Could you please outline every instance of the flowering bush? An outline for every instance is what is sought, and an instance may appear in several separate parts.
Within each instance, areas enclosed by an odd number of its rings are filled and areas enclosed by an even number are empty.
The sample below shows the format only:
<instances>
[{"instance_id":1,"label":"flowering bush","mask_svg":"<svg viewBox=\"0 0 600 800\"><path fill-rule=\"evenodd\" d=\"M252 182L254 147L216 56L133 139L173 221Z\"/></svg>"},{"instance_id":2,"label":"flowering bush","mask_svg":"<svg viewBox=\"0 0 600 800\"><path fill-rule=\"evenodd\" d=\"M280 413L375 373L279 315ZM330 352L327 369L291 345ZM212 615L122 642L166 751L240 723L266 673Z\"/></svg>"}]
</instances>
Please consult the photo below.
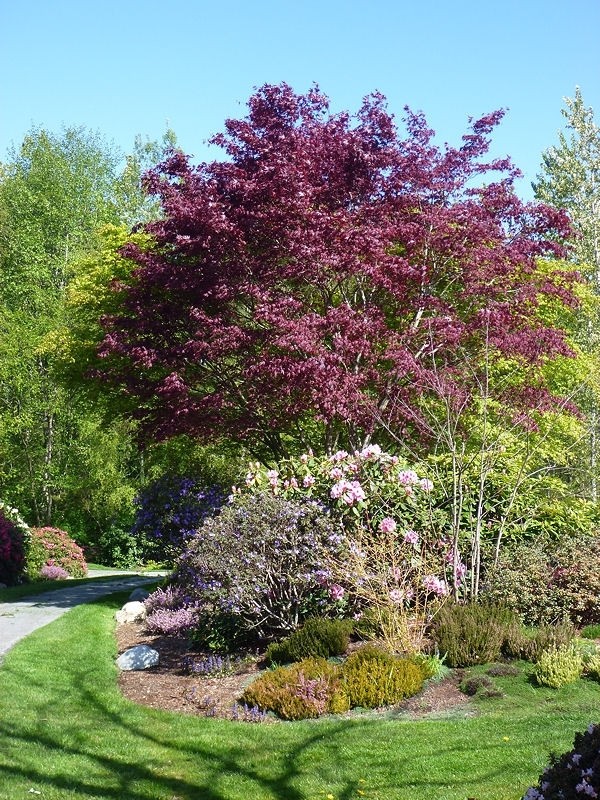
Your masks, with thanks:
<instances>
[{"instance_id":1,"label":"flowering bush","mask_svg":"<svg viewBox=\"0 0 600 800\"><path fill-rule=\"evenodd\" d=\"M537 785L528 789L521 800L582 800L600 797L600 725L590 724L585 733L576 733L573 749L560 756L551 753L549 766L543 771Z\"/></svg>"},{"instance_id":2,"label":"flowering bush","mask_svg":"<svg viewBox=\"0 0 600 800\"><path fill-rule=\"evenodd\" d=\"M378 445L370 445L352 455L343 450L327 457L315 457L311 452L284 462L276 469L268 469L255 462L246 476L246 486L248 491L266 491L289 498L313 497L330 509L332 517L341 523L348 541L343 560L333 559L329 589L332 596L340 596L346 586L354 602L370 607L376 618L379 631L394 649L418 650L426 622L452 590L458 590L465 577L465 566L441 534L448 522L443 514L434 507L432 482L418 473L398 457L383 452ZM234 487L234 494L242 491Z\"/></svg>"},{"instance_id":3,"label":"flowering bush","mask_svg":"<svg viewBox=\"0 0 600 800\"><path fill-rule=\"evenodd\" d=\"M505 603L518 612L525 623L536 625L564 620L569 620L578 626L600 621L600 537L577 537L573 539L563 539L558 542L546 542L507 548L501 556L496 568L490 571L484 585L484 594L495 601Z\"/></svg>"},{"instance_id":4,"label":"flowering bush","mask_svg":"<svg viewBox=\"0 0 600 800\"><path fill-rule=\"evenodd\" d=\"M51 527L31 528L31 544L27 560L27 573L31 579L38 579L44 566L53 567L59 567L66 572L68 576L78 578L87 575L87 566L82 549L76 543L65 531Z\"/></svg>"},{"instance_id":5,"label":"flowering bush","mask_svg":"<svg viewBox=\"0 0 600 800\"><path fill-rule=\"evenodd\" d=\"M9 585L15 584L22 578L25 567L27 542L26 535L19 523L10 518L12 509L8 509L4 504L0 504L0 582Z\"/></svg>"},{"instance_id":6,"label":"flowering bush","mask_svg":"<svg viewBox=\"0 0 600 800\"><path fill-rule=\"evenodd\" d=\"M336 616L345 602L328 591L331 554L341 558L345 541L339 526L313 501L292 501L266 492L238 497L217 516L206 520L177 563L172 586L186 597L182 602L185 607L197 609L205 626L230 628L235 635L245 631L255 637L271 637L294 630L302 620L317 614Z\"/></svg>"},{"instance_id":7,"label":"flowering bush","mask_svg":"<svg viewBox=\"0 0 600 800\"><path fill-rule=\"evenodd\" d=\"M132 532L141 542L141 550L145 558L151 558L159 561L172 559L180 554L189 538L194 535L203 522L218 511L226 499L225 494L217 487L202 487L198 479L189 477L166 474L152 483L135 499L136 511Z\"/></svg>"}]
</instances>

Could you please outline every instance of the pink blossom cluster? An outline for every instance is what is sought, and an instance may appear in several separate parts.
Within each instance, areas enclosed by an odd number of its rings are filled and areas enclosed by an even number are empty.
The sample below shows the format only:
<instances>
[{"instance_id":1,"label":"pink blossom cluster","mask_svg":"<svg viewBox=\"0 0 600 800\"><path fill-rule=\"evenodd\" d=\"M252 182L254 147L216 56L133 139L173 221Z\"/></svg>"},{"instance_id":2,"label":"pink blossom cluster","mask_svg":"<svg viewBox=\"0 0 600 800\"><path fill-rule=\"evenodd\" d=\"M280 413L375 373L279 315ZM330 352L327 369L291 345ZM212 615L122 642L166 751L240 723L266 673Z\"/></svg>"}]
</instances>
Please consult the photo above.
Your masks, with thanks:
<instances>
[{"instance_id":1,"label":"pink blossom cluster","mask_svg":"<svg viewBox=\"0 0 600 800\"><path fill-rule=\"evenodd\" d=\"M426 591L430 592L439 596L444 596L448 594L448 587L445 581L434 575L426 575L423 579L423 585Z\"/></svg>"},{"instance_id":2,"label":"pink blossom cluster","mask_svg":"<svg viewBox=\"0 0 600 800\"><path fill-rule=\"evenodd\" d=\"M366 494L358 481L350 481L343 479L334 484L329 495L334 499L341 499L348 505L352 505L357 502L361 502L365 500Z\"/></svg>"},{"instance_id":3,"label":"pink blossom cluster","mask_svg":"<svg viewBox=\"0 0 600 800\"><path fill-rule=\"evenodd\" d=\"M396 522L390 517L384 517L379 524L379 531L385 534L394 533L397 527Z\"/></svg>"}]
</instances>

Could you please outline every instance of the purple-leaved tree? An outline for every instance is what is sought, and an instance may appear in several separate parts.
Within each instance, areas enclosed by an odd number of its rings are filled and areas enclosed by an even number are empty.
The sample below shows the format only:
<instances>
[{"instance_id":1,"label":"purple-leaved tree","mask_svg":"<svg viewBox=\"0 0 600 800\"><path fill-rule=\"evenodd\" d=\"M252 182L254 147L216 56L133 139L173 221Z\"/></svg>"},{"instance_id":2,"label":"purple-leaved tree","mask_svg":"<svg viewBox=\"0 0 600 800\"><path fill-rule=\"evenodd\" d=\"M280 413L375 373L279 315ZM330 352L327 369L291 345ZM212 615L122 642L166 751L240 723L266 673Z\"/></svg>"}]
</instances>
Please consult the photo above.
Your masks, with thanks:
<instances>
[{"instance_id":1,"label":"purple-leaved tree","mask_svg":"<svg viewBox=\"0 0 600 800\"><path fill-rule=\"evenodd\" d=\"M543 204L524 204L514 193L513 180L518 173L508 159L485 161L490 134L504 115L499 110L472 123L459 148L434 146L425 118L406 109L406 138L401 137L381 95L368 96L356 116L329 113L327 99L316 87L300 96L285 84L263 87L250 98L247 118L229 121L213 142L224 149L227 159L194 166L178 151L145 177L147 190L161 201L162 219L145 226L156 242L149 251L130 243L123 252L135 263L130 279L118 285L122 299L120 311L104 319L104 376L136 400L144 430L159 439L182 433L203 437L225 436L250 443L258 450L280 458L292 441L330 450L361 445L375 434L383 443L385 430L422 433L419 406L425 394L464 397L471 391L483 351L513 360L524 373L501 400L515 412L552 407L555 400L544 384L540 367L548 357L571 354L564 332L544 324L539 303L553 297L573 306L575 274L559 269L537 270L536 259L563 255L562 242L569 232L567 216Z\"/></svg>"}]
</instances>

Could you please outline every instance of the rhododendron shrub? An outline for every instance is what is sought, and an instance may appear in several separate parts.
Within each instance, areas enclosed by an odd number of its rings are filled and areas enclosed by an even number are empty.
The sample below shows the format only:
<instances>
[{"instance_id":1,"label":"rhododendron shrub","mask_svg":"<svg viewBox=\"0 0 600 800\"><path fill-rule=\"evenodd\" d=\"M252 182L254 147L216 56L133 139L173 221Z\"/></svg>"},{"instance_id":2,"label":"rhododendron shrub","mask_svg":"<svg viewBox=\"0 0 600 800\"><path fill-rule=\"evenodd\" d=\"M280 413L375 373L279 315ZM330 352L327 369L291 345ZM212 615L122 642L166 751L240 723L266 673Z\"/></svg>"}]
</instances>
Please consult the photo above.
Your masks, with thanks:
<instances>
[{"instance_id":1,"label":"rhododendron shrub","mask_svg":"<svg viewBox=\"0 0 600 800\"><path fill-rule=\"evenodd\" d=\"M198 479L192 477L166 474L153 482L135 499L136 515L132 530L133 535L139 539L143 558L152 558L156 560L172 559L180 554L186 542L198 529L206 518L218 512L226 497L225 493L217 487L204 487Z\"/></svg>"},{"instance_id":2,"label":"rhododendron shrub","mask_svg":"<svg viewBox=\"0 0 600 800\"><path fill-rule=\"evenodd\" d=\"M14 585L22 579L25 567L27 542L23 528L5 515L4 506L0 507L0 582L9 585Z\"/></svg>"},{"instance_id":3,"label":"rhododendron shrub","mask_svg":"<svg viewBox=\"0 0 600 800\"><path fill-rule=\"evenodd\" d=\"M76 578L85 577L87 573L87 566L83 551L67 532L53 527L31 528L31 544L27 560L27 573L31 579L37 579L44 567L58 567L65 571L67 575Z\"/></svg>"},{"instance_id":4,"label":"rhododendron shrub","mask_svg":"<svg viewBox=\"0 0 600 800\"><path fill-rule=\"evenodd\" d=\"M437 148L424 116L407 110L403 135L378 93L367 97L357 114L330 114L328 99L316 88L301 96L284 84L262 87L250 98L247 118L226 120L225 131L211 141L225 150L225 160L195 166L179 151L146 175L145 188L161 202L162 217L144 227L155 243L149 248L132 242L121 251L135 266L115 287L119 299L103 321L106 336L99 350L105 364L102 376L137 400L142 429L161 439L182 433L201 438L244 440L279 459L293 442L309 442L321 450L334 450L336 441L354 447L370 434L384 441L387 432L422 438L429 429L422 416L423 403L439 397L462 406L481 386L487 357L519 363L520 379L488 387L495 400L513 414L556 406L541 369L550 357L572 355L564 331L546 322L540 310L550 301L575 306L575 274L561 267L538 270L538 258L562 256L561 242L569 233L566 214L543 204L523 203L512 188L518 172L508 159L486 161L491 134L504 115L499 110L473 122L458 147Z\"/></svg>"},{"instance_id":5,"label":"rhododendron shrub","mask_svg":"<svg viewBox=\"0 0 600 800\"><path fill-rule=\"evenodd\" d=\"M317 615L336 616L344 605L327 591L332 555L341 560L345 542L342 529L317 502L306 499L291 500L268 493L238 496L215 517L207 519L192 539L176 565L171 584L176 595L185 599L173 605L195 610L201 625L231 630L233 638L246 634L254 639L269 638L292 631L306 618Z\"/></svg>"},{"instance_id":6,"label":"rhododendron shrub","mask_svg":"<svg viewBox=\"0 0 600 800\"><path fill-rule=\"evenodd\" d=\"M459 593L464 583L466 567L445 536L449 526L447 515L436 506L434 483L398 457L385 452L375 443L351 454L345 451L318 457L311 452L280 462L276 470L261 466L258 462L251 464L246 477L246 491L265 491L291 498L313 498L329 508L332 517L338 520L344 531L347 545L341 560L332 553L330 571L324 578L331 597L338 597L345 592L355 605L369 608L382 635L395 650L418 649L425 626L450 592Z\"/></svg>"}]
</instances>

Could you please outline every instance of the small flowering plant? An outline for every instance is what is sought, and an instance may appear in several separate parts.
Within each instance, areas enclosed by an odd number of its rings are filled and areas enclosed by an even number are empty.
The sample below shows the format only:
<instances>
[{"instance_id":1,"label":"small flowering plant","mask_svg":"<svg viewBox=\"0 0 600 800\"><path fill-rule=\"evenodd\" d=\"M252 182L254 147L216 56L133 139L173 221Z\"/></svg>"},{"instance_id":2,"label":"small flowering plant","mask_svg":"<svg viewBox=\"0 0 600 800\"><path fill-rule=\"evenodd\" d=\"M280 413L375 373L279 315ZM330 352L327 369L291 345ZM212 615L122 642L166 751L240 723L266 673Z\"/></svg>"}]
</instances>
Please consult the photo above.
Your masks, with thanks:
<instances>
[{"instance_id":1,"label":"small flowering plant","mask_svg":"<svg viewBox=\"0 0 600 800\"><path fill-rule=\"evenodd\" d=\"M410 650L418 647L424 625L454 587L449 581L450 566L455 560L443 536L447 523L445 516L434 506L434 484L397 456L385 452L375 443L351 454L345 451L318 457L309 452L280 464L277 469L267 469L256 463L251 464L246 477L246 489L250 491L270 491L290 498L309 497L320 501L341 524L345 534L347 547L341 560L333 556L329 587L331 597L340 597L344 586L354 600L374 611L382 634L395 649Z\"/></svg>"},{"instance_id":2,"label":"small flowering plant","mask_svg":"<svg viewBox=\"0 0 600 800\"><path fill-rule=\"evenodd\" d=\"M541 775L537 785L529 788L523 797L523 800L582 800L598 798L600 794L600 724L590 724L585 732L576 734L572 750L560 756L551 755L550 764Z\"/></svg>"},{"instance_id":3,"label":"small flowering plant","mask_svg":"<svg viewBox=\"0 0 600 800\"><path fill-rule=\"evenodd\" d=\"M0 582L10 586L17 583L22 579L26 561L26 553L28 545L28 529L26 535L10 512L15 510L0 504Z\"/></svg>"}]
</instances>

